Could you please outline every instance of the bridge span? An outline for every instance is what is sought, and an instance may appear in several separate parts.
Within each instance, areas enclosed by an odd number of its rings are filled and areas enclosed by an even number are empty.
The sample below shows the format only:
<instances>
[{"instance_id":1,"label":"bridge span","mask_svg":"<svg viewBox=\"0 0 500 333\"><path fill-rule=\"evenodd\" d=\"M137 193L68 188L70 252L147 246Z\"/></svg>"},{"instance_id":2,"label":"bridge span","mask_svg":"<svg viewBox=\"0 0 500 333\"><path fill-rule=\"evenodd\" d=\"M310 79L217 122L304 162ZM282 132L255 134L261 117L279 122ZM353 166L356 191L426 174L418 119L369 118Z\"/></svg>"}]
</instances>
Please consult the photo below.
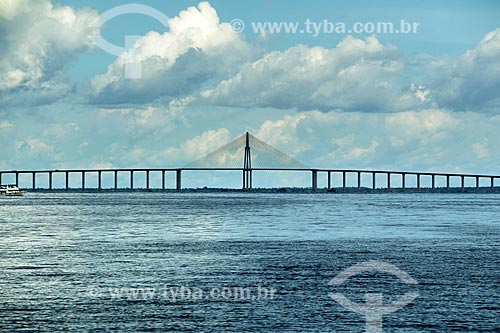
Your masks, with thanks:
<instances>
[{"instance_id":1,"label":"bridge span","mask_svg":"<svg viewBox=\"0 0 500 333\"><path fill-rule=\"evenodd\" d=\"M467 179L473 179L476 192L480 189L480 181L484 179L488 181L488 186L492 191L495 187L495 180L500 179L500 175L444 173L374 170L340 169L289 168L194 168L131 168L109 169L65 169L43 170L6 170L0 171L0 185L8 174L15 185L20 186L20 175L26 174L31 175L31 185L23 189L35 191L40 189L52 191L57 189L53 186L55 174L64 174L64 185L63 190L78 190L85 191L90 189L103 191L103 174L113 174L113 187L105 190L134 190L138 188L134 184L134 175L138 173L145 173L145 190L167 190L167 174L172 174L175 179L174 189L179 192L183 190L182 181L182 174L187 171L242 172L243 185L241 189L250 191L253 187L251 175L255 172L303 172L310 173L311 179L310 189L315 192L320 188L333 189L332 184L335 177L340 180L341 185L336 188L344 191L349 187L360 192L367 189L376 190L381 188L390 191L395 188L404 191L411 188L407 186L409 177L416 179L416 190L420 192L422 188L422 178L427 177L430 181L430 186L426 189L437 190L436 183L438 178L445 180L445 189L450 192L451 188L450 181L457 178L460 182L461 190L465 192L465 183ZM77 174L81 180L79 188L70 187L69 176L73 174ZM161 186L153 187L151 181L151 173L159 173L161 177ZM37 175L47 175L48 187L37 187ZM97 176L97 187L93 187L86 183L86 177L89 173ZM126 173L129 177L129 183L124 187L119 187L118 180L120 175ZM369 175L371 179L370 187L362 186L362 175ZM327 182L322 185L317 182L320 174L326 174ZM348 186L347 178L353 174L356 178L354 186ZM400 186L393 186L390 181L395 177L400 177ZM383 175L384 181L377 181L378 175Z\"/></svg>"},{"instance_id":2,"label":"bridge span","mask_svg":"<svg viewBox=\"0 0 500 333\"><path fill-rule=\"evenodd\" d=\"M200 158L183 168L124 168L108 169L20 170L0 171L0 184L2 184L2 177L8 175L11 180L13 175L15 185L20 186L19 176L26 174L31 174L31 185L26 188L35 191L39 189L54 190L54 174L64 174L64 189L68 191L74 189L70 187L70 175L77 174L81 180L79 190L84 191L89 189L103 190L103 174L113 174L114 179L112 188L105 188L117 191L123 189L132 191L137 188L134 184L134 175L141 172L145 174L145 190L167 190L166 179L168 173L175 174L175 190L181 192L183 188L182 183L182 176L183 172L209 171L214 172L241 172L242 178L242 189L249 191L253 189L253 174L257 172L301 172L310 173L311 180L310 189L314 192L319 189L318 174L326 174L327 182L321 187L332 191L332 181L336 175L340 175L341 186L336 187L344 191L348 189L347 177L353 174L357 177L355 182L350 182L358 192L366 191L366 189L377 190L378 186L389 191L396 187L391 184L391 179L395 176L401 177L400 187L404 192L407 188L407 181L410 176L416 178L416 190L420 192L423 178L430 178L430 190L437 190L436 183L437 178L442 178L446 180L446 190L451 191L450 179L459 178L462 191L466 190L465 181L471 178L475 181L475 190L479 192L481 179L489 179L489 188L494 191L495 181L500 175L444 173L372 170L311 168L246 132L238 138ZM37 187L37 177L40 173L48 176L48 186L44 188ZM154 188L151 184L151 173L161 173L161 186ZM89 187L85 177L90 174L97 175L97 187ZM119 187L119 176L124 173L129 175L129 183L125 187ZM362 175L371 175L371 183L369 187L362 187ZM376 183L379 175L385 175L385 181ZM224 189L224 183L219 187Z\"/></svg>"}]
</instances>

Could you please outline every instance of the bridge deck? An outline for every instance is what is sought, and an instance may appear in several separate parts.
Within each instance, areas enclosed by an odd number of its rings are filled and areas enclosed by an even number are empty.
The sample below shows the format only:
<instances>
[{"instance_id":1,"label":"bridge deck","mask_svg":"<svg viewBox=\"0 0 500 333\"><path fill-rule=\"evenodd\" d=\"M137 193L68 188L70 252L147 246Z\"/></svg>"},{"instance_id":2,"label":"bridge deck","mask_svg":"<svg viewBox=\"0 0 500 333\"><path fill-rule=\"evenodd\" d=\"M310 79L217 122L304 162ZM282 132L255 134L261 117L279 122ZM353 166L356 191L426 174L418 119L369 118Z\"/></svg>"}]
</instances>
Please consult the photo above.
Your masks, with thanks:
<instances>
[{"instance_id":1,"label":"bridge deck","mask_svg":"<svg viewBox=\"0 0 500 333\"><path fill-rule=\"evenodd\" d=\"M500 175L490 175L482 174L427 172L384 170L350 169L298 168L253 168L249 169L241 168L117 168L115 169L58 169L36 170L8 170L0 171L0 185L4 175L13 174L15 177L15 184L19 186L19 175L24 174L32 174L31 190L37 190L36 183L36 176L39 174L48 174L48 188L43 189L53 190L53 175L61 173L65 174L65 188L69 191L69 175L74 173L81 174L81 185L79 189L84 190L90 188L85 185L85 176L88 174L98 174L98 182L97 189L102 190L102 174L107 173L114 173L114 189L118 189L118 174L123 173L130 173L130 179L127 189L134 190L134 174L139 172L146 173L146 189L150 190L150 174L154 172L161 172L162 185L161 189L166 191L165 175L170 172L176 174L176 178L175 187L177 191L182 191L182 172L210 171L217 172L229 171L247 173L263 171L274 172L310 172L312 177L311 188L314 191L318 189L318 173L327 173L328 179L326 188L332 189L332 174L342 174L342 187L345 191L347 187L347 175L352 174L357 175L357 188L361 192L361 177L365 174L372 174L372 180L371 184L374 191L377 187L377 181L376 176L382 174L387 176L386 182L386 189L391 190L391 179L393 175L397 175L401 176L401 189L407 189L406 182L407 176L417 176L417 189L421 190L421 178L427 176L432 178L432 184L430 188L436 189L436 177L446 177L446 188L450 189L450 179L453 177L460 177L462 190L465 190L465 179L470 178L475 179L475 188L479 189L481 179L490 179L490 188L494 188L496 179L500 178Z\"/></svg>"}]
</instances>

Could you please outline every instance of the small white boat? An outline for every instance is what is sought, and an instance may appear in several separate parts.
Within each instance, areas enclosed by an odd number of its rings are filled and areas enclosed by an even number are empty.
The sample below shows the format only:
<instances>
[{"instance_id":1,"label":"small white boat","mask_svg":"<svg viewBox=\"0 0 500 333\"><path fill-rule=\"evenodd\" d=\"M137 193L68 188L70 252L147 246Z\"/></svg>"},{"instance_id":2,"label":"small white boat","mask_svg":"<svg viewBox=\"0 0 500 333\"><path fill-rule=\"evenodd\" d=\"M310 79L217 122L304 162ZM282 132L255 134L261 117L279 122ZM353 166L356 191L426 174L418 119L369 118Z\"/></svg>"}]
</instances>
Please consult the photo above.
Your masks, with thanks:
<instances>
[{"instance_id":1,"label":"small white boat","mask_svg":"<svg viewBox=\"0 0 500 333\"><path fill-rule=\"evenodd\" d=\"M0 185L0 196L22 196L26 193L25 192L20 190L16 185Z\"/></svg>"}]
</instances>

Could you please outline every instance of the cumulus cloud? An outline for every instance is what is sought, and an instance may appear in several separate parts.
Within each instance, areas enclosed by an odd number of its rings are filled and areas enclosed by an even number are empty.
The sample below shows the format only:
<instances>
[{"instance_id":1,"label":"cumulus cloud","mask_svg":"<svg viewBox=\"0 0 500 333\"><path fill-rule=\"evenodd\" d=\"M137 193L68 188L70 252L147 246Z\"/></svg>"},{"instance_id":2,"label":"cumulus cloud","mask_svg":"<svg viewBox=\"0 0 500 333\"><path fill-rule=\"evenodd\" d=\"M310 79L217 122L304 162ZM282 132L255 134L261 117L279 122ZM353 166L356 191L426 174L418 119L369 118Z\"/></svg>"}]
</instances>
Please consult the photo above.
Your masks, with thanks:
<instances>
[{"instance_id":1,"label":"cumulus cloud","mask_svg":"<svg viewBox=\"0 0 500 333\"><path fill-rule=\"evenodd\" d=\"M14 142L14 147L17 152L23 154L32 156L34 158L41 159L46 161L51 160L58 160L62 157L60 156L61 152L55 147L41 138L37 138L29 137L24 140Z\"/></svg>"},{"instance_id":2,"label":"cumulus cloud","mask_svg":"<svg viewBox=\"0 0 500 333\"><path fill-rule=\"evenodd\" d=\"M238 65L252 54L251 50L238 34L234 33L229 23L221 23L215 9L207 2L202 2L196 7L190 7L168 22L169 31L163 34L153 31L138 39L132 48L123 54L113 63L109 67L106 73L93 78L92 83L93 94L92 102L98 104L132 103L141 103L150 101L160 98L168 100L189 95L193 93L203 85L226 76L233 72ZM142 78L134 80L125 78L125 64L130 63L140 63L142 67Z\"/></svg>"},{"instance_id":3,"label":"cumulus cloud","mask_svg":"<svg viewBox=\"0 0 500 333\"><path fill-rule=\"evenodd\" d=\"M199 135L187 140L177 147L171 147L162 151L162 156L170 160L174 160L186 164L206 155L216 149L231 141L230 131L226 128L222 128L215 130L208 130Z\"/></svg>"},{"instance_id":4,"label":"cumulus cloud","mask_svg":"<svg viewBox=\"0 0 500 333\"><path fill-rule=\"evenodd\" d=\"M140 137L149 136L159 138L172 134L177 128L182 127L185 123L185 119L183 113L186 101L184 100L173 100L167 107L152 105L130 108L122 108L106 109L108 108L97 109L99 121L113 124L117 133L121 133L125 132L134 137Z\"/></svg>"},{"instance_id":5,"label":"cumulus cloud","mask_svg":"<svg viewBox=\"0 0 500 333\"><path fill-rule=\"evenodd\" d=\"M297 154L310 148L308 142L299 141L297 136L294 135L299 125L308 115L304 113L301 113L296 115L287 115L283 118L275 121L267 120L264 122L255 134L260 139L273 146L286 146L290 148L289 154Z\"/></svg>"},{"instance_id":6,"label":"cumulus cloud","mask_svg":"<svg viewBox=\"0 0 500 333\"><path fill-rule=\"evenodd\" d=\"M467 51L459 60L446 63L439 65L434 71L431 96L442 106L458 111L491 112L500 113L500 28L487 33L475 48Z\"/></svg>"},{"instance_id":7,"label":"cumulus cloud","mask_svg":"<svg viewBox=\"0 0 500 333\"><path fill-rule=\"evenodd\" d=\"M420 171L467 172L494 173L500 147L496 145L499 120L480 113L460 113L439 109L431 109L421 112L407 112L390 114L306 111L302 112L289 111L271 120L266 112L259 113L248 130L258 138L311 167L326 168L338 168L395 169ZM39 168L83 168L99 164L117 167L181 167L229 142L246 129L233 111L222 108L216 110L220 117L228 120L208 124L212 114L202 111L196 113L157 106L108 110L90 109L80 105L77 112L68 112L64 105L43 106L43 117L32 117L29 110L23 110L0 120L0 140L3 144L0 154L0 165L2 169Z\"/></svg>"},{"instance_id":8,"label":"cumulus cloud","mask_svg":"<svg viewBox=\"0 0 500 333\"><path fill-rule=\"evenodd\" d=\"M475 172L482 170L487 173L493 172L494 158L491 152L494 147L487 143L493 139L498 121L493 121L484 115L472 113L463 113L457 114L449 110L437 109L427 109L420 112L410 111L390 114L307 111L289 114L277 120L265 120L259 127L252 131L258 137L301 161L315 167L357 169L400 169L405 170ZM493 165L480 164L474 157L482 158L482 163L489 160Z\"/></svg>"},{"instance_id":9,"label":"cumulus cloud","mask_svg":"<svg viewBox=\"0 0 500 333\"><path fill-rule=\"evenodd\" d=\"M385 122L385 126L388 132L388 138L392 145L396 147L402 146L414 140L418 140L423 143L429 144L438 140L442 140L449 131L461 128L461 122L450 114L447 110L426 109L418 112L413 111L407 112L402 112L387 116Z\"/></svg>"},{"instance_id":10,"label":"cumulus cloud","mask_svg":"<svg viewBox=\"0 0 500 333\"><path fill-rule=\"evenodd\" d=\"M281 119L264 121L254 132L258 138L305 163L320 167L340 167L348 166L348 163L357 162L369 163L369 152L375 153L377 146L376 134L366 129L360 136L355 136L352 132L353 127L359 127L372 122L374 115L366 115L362 118L360 113L325 113L318 111L307 111L286 115ZM369 149L363 153L363 149ZM369 137L368 133L374 135Z\"/></svg>"},{"instance_id":11,"label":"cumulus cloud","mask_svg":"<svg viewBox=\"0 0 500 333\"><path fill-rule=\"evenodd\" d=\"M481 159L483 159L489 155L487 140L483 140L483 142L473 144L472 147L473 150L476 156L476 158Z\"/></svg>"},{"instance_id":12,"label":"cumulus cloud","mask_svg":"<svg viewBox=\"0 0 500 333\"><path fill-rule=\"evenodd\" d=\"M41 102L59 97L73 88L64 78L62 71L80 53L91 49L93 45L89 37L94 32L89 27L97 17L97 13L90 9L82 9L76 10L67 6L54 5L48 0L35 1L21 0L1 0L0 5L0 52L2 56L0 60L0 74L3 78L0 82L0 102L7 103L15 99L15 95L21 92L27 92L36 93L30 97L35 101Z\"/></svg>"},{"instance_id":13,"label":"cumulus cloud","mask_svg":"<svg viewBox=\"0 0 500 333\"><path fill-rule=\"evenodd\" d=\"M239 73L219 84L215 89L207 90L202 93L205 100L211 103L222 105L248 107L273 107L285 109L296 108L304 110L310 109L379 112L392 112L406 109L421 101L423 96L421 92L420 98L407 89L402 89L397 79L405 64L397 48L381 44L374 35L363 40L348 36L334 48L330 49L323 47L309 47L302 45L295 46L285 51L271 52L255 62L244 65Z\"/></svg>"}]
</instances>

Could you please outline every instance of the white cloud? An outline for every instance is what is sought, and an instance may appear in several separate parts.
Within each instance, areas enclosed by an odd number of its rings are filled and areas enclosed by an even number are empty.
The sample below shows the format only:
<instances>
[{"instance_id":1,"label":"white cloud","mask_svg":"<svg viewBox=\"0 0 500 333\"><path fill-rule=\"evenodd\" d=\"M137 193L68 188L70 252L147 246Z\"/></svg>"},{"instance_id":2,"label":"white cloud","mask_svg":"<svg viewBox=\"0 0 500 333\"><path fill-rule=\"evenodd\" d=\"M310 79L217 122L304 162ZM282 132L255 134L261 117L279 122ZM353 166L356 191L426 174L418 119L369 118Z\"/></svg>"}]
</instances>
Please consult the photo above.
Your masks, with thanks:
<instances>
[{"instance_id":1,"label":"white cloud","mask_svg":"<svg viewBox=\"0 0 500 333\"><path fill-rule=\"evenodd\" d=\"M228 23L221 23L215 9L207 2L202 2L196 7L190 7L168 22L170 30L163 34L153 31L140 38L131 49L123 54L112 64L108 68L106 73L93 78L92 82L94 103L135 103L148 102L159 98L170 99L178 97L187 96L206 83L228 75L233 72L235 67L250 56L252 52L248 45L241 39L241 35L235 34ZM142 69L142 79L126 79L124 67L129 62L141 63Z\"/></svg>"},{"instance_id":2,"label":"white cloud","mask_svg":"<svg viewBox=\"0 0 500 333\"><path fill-rule=\"evenodd\" d=\"M277 148L282 147L286 147L289 149L286 153L295 155L309 148L308 142L299 141L296 134L297 128L304 119L308 118L308 115L304 113L300 113L295 115L287 115L283 118L275 121L268 120L264 122L255 134L259 139Z\"/></svg>"},{"instance_id":3,"label":"white cloud","mask_svg":"<svg viewBox=\"0 0 500 333\"><path fill-rule=\"evenodd\" d=\"M472 146L472 148L476 156L476 158L483 159L489 155L488 145L487 140L482 141L484 142L478 143L474 143Z\"/></svg>"},{"instance_id":4,"label":"white cloud","mask_svg":"<svg viewBox=\"0 0 500 333\"><path fill-rule=\"evenodd\" d=\"M434 78L432 83L431 96L442 106L458 111L486 112L495 113L500 112L500 69L500 28L499 28L488 33L478 44L474 49L468 51L457 61L442 64L433 69L434 73Z\"/></svg>"},{"instance_id":5,"label":"white cloud","mask_svg":"<svg viewBox=\"0 0 500 333\"><path fill-rule=\"evenodd\" d=\"M218 148L231 141L231 138L229 130L225 128L221 128L216 130L209 130L202 133L202 134L189 139L176 148L172 147L165 150L162 155L168 159L172 159L185 164L193 161L205 156L209 153Z\"/></svg>"},{"instance_id":6,"label":"white cloud","mask_svg":"<svg viewBox=\"0 0 500 333\"><path fill-rule=\"evenodd\" d=\"M29 137L22 141L16 141L14 144L15 149L20 153L30 154L44 159L51 158L58 158L54 155L57 155L55 147L49 143L40 138Z\"/></svg>"},{"instance_id":7,"label":"white cloud","mask_svg":"<svg viewBox=\"0 0 500 333\"><path fill-rule=\"evenodd\" d=\"M445 57L425 58L425 71L407 61L396 47L381 43L376 37L361 39L347 37L334 48L297 46L281 51L270 52L256 60L257 52L225 23L220 22L217 13L207 2L191 7L171 20L169 33L150 32L141 38L133 48L110 65L107 72L93 79L95 104L134 103L138 105L109 109L61 102L50 107L20 108L14 117L0 109L1 168L46 168L107 166L126 167L181 167L228 142L248 128L253 128L252 134L312 167L401 169L412 170L495 172L500 146L494 144L498 139L499 116L493 117L476 112L453 112L466 110L495 113L499 111L500 29L488 33L479 44L454 62ZM39 92L38 98L51 98L71 92L74 85L63 78L65 65L78 54L92 48L85 26L98 15L90 10L51 5L49 1L0 0L0 102L17 98L24 101L26 92ZM128 57L142 62L144 80L125 80L123 67Z\"/></svg>"},{"instance_id":8,"label":"white cloud","mask_svg":"<svg viewBox=\"0 0 500 333\"><path fill-rule=\"evenodd\" d=\"M186 125L186 120L184 114L185 107L190 102L187 100L173 100L167 107L154 105L146 105L141 107L109 109L97 109L99 121L105 124L111 124L114 128L114 136L125 135L141 140L141 138L150 137L160 141L162 137L174 134L177 129Z\"/></svg>"},{"instance_id":9,"label":"white cloud","mask_svg":"<svg viewBox=\"0 0 500 333\"><path fill-rule=\"evenodd\" d=\"M368 147L354 147L350 148L350 150L341 155L341 159L342 158L346 160L350 160L359 161L367 157L371 154L375 153L375 152L379 145L379 143L377 139L373 139Z\"/></svg>"},{"instance_id":10,"label":"white cloud","mask_svg":"<svg viewBox=\"0 0 500 333\"><path fill-rule=\"evenodd\" d=\"M325 113L315 111L292 113L274 121L263 121L262 125L254 132L262 140L274 144L277 148L310 166L330 168L392 169L434 171L447 171L492 172L494 158L491 145L486 145L484 138L494 141L496 124L482 114L466 113L454 113L450 111L437 109L429 109L422 111L412 111L389 114L348 113L335 112ZM492 165L480 165L473 156L484 156L486 148L489 154L483 158L482 162L491 161ZM304 148L297 150L297 144ZM282 135L287 140L279 140Z\"/></svg>"},{"instance_id":11,"label":"white cloud","mask_svg":"<svg viewBox=\"0 0 500 333\"><path fill-rule=\"evenodd\" d=\"M14 126L10 121L0 121L0 130L5 129L6 129L10 128Z\"/></svg>"},{"instance_id":12,"label":"white cloud","mask_svg":"<svg viewBox=\"0 0 500 333\"><path fill-rule=\"evenodd\" d=\"M17 87L22 83L24 76L24 72L18 69L14 69L16 70L11 70L4 73L4 78L0 83L0 91L11 89Z\"/></svg>"},{"instance_id":13,"label":"white cloud","mask_svg":"<svg viewBox=\"0 0 500 333\"><path fill-rule=\"evenodd\" d=\"M21 91L35 92L39 94L38 100L49 99L58 97L73 88L65 80L62 71L79 53L84 52L92 48L90 23L96 19L98 13L89 9L83 9L75 10L67 6L54 5L48 0L35 1L21 0L1 0L0 5L0 51L2 55L0 59L0 74L3 78L0 83L0 101L9 102L18 97L14 96Z\"/></svg>"},{"instance_id":14,"label":"white cloud","mask_svg":"<svg viewBox=\"0 0 500 333\"><path fill-rule=\"evenodd\" d=\"M448 131L459 128L461 124L460 121L448 112L442 110L428 109L429 110L418 111L402 112L387 116L385 122L385 126L388 131L389 140L393 146L397 147L405 145L412 141L417 140L426 143L431 143L437 140L442 140Z\"/></svg>"},{"instance_id":15,"label":"white cloud","mask_svg":"<svg viewBox=\"0 0 500 333\"><path fill-rule=\"evenodd\" d=\"M396 47L382 45L374 35L363 40L348 36L332 49L320 47L295 46L285 51L271 52L255 62L244 65L239 73L221 83L214 89L205 90L202 94L206 101L214 104L245 107L265 107L332 110L380 112L393 112L408 108L420 102L413 93L405 92L396 80L405 65Z\"/></svg>"},{"instance_id":16,"label":"white cloud","mask_svg":"<svg viewBox=\"0 0 500 333\"><path fill-rule=\"evenodd\" d=\"M108 162L95 162L97 163L92 163L90 166L91 169L113 169L114 167L114 165L112 163Z\"/></svg>"},{"instance_id":17,"label":"white cloud","mask_svg":"<svg viewBox=\"0 0 500 333\"><path fill-rule=\"evenodd\" d=\"M444 110L432 110L391 114L379 114L336 112L323 113L318 111L299 112L291 111L270 121L266 112L259 113L249 131L258 138L311 167L330 168L399 169L404 170L449 172L454 171L495 173L500 146L492 144L498 140L498 121L483 114L471 113L455 113ZM74 168L89 168L95 165L112 165L116 167L182 167L227 143L246 129L233 111L221 108L216 110L219 116L228 121L209 123L210 113L201 111L196 113L185 110L176 115L169 108L149 106L141 109L89 110L82 106L75 112L69 112L60 104L58 109L47 106L39 109L39 117L31 117L31 110L22 110L3 119L0 123L7 126L0 130L0 140L2 147L0 154L0 164L3 169ZM241 166L242 154L238 154L237 159Z\"/></svg>"}]
</instances>

